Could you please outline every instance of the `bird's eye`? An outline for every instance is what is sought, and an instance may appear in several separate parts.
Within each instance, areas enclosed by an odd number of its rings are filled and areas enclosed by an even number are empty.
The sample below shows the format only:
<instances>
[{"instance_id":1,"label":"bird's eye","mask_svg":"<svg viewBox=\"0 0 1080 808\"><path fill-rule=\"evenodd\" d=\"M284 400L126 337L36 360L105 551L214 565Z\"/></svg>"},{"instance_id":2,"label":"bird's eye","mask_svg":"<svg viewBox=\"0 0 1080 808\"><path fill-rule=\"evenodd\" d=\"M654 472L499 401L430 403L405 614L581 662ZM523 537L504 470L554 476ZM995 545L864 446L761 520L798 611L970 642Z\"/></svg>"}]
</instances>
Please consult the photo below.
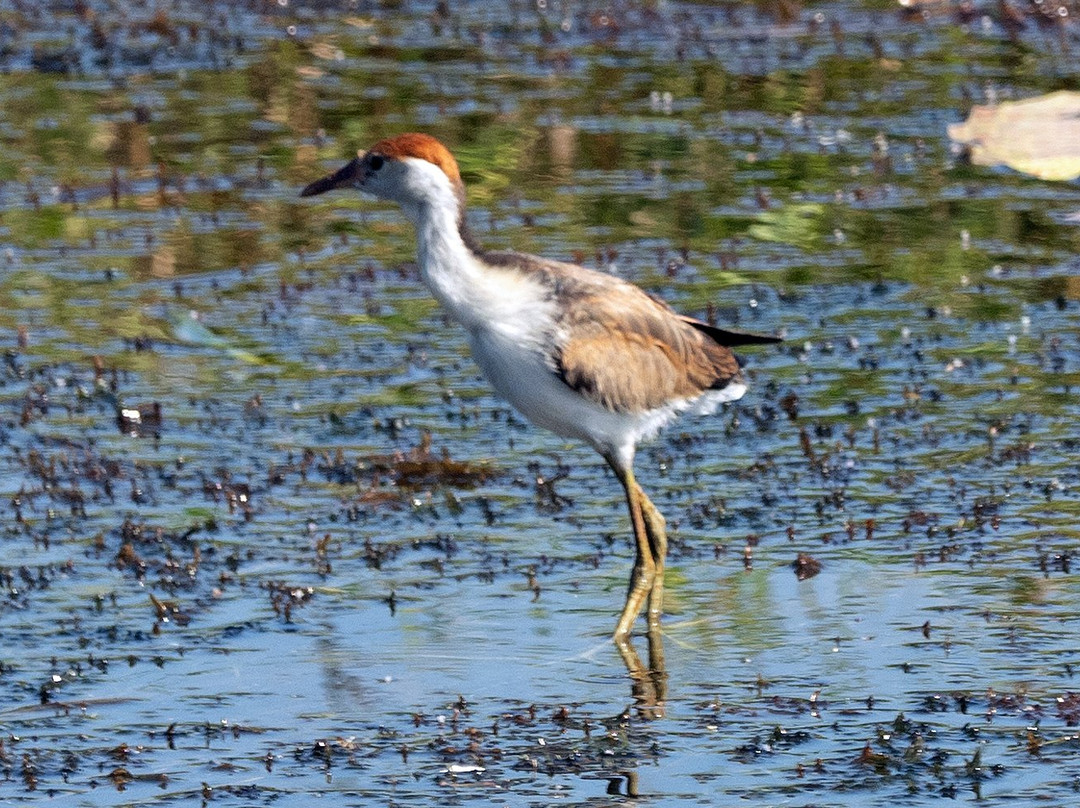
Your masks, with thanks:
<instances>
[{"instance_id":1,"label":"bird's eye","mask_svg":"<svg viewBox=\"0 0 1080 808\"><path fill-rule=\"evenodd\" d=\"M369 166L373 171L377 171L381 169L385 162L385 160L383 156L377 154L370 157L369 162Z\"/></svg>"}]
</instances>

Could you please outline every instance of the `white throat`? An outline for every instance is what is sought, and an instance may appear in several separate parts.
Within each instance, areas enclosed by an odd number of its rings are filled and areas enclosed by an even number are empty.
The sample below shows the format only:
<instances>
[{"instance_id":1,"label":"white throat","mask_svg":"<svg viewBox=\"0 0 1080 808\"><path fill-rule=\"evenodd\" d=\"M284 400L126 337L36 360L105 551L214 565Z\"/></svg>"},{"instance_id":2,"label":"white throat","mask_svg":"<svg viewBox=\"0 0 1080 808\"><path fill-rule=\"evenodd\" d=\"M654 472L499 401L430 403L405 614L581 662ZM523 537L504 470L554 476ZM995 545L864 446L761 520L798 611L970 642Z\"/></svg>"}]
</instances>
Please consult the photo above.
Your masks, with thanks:
<instances>
[{"instance_id":1,"label":"white throat","mask_svg":"<svg viewBox=\"0 0 1080 808\"><path fill-rule=\"evenodd\" d=\"M432 294L454 319L471 329L479 318L484 318L483 304L486 297L484 270L474 253L467 247L459 229L459 214L456 203L453 208L447 206L421 205L416 223L417 241L417 259L422 279Z\"/></svg>"},{"instance_id":2,"label":"white throat","mask_svg":"<svg viewBox=\"0 0 1080 808\"><path fill-rule=\"evenodd\" d=\"M466 244L460 230L463 203L456 189L441 169L423 160L408 158L406 171L394 193L387 194L401 205L403 212L415 224L417 237L417 260L423 281L437 301L444 307L450 316L471 331L483 325L507 301L502 300L489 268L485 268Z\"/></svg>"}]
</instances>

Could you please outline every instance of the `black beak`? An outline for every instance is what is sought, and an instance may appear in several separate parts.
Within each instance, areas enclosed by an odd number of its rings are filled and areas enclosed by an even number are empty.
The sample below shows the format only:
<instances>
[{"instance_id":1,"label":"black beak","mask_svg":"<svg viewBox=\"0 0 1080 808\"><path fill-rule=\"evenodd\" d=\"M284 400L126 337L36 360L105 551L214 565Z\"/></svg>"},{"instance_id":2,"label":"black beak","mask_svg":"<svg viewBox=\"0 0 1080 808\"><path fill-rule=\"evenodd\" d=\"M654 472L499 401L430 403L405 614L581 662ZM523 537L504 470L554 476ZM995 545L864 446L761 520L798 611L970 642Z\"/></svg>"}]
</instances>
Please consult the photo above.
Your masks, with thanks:
<instances>
[{"instance_id":1,"label":"black beak","mask_svg":"<svg viewBox=\"0 0 1080 808\"><path fill-rule=\"evenodd\" d=\"M355 158L333 174L328 175L309 184L301 191L300 196L305 197L316 195L339 188L353 186L360 175L360 169L361 163L360 158Z\"/></svg>"}]
</instances>

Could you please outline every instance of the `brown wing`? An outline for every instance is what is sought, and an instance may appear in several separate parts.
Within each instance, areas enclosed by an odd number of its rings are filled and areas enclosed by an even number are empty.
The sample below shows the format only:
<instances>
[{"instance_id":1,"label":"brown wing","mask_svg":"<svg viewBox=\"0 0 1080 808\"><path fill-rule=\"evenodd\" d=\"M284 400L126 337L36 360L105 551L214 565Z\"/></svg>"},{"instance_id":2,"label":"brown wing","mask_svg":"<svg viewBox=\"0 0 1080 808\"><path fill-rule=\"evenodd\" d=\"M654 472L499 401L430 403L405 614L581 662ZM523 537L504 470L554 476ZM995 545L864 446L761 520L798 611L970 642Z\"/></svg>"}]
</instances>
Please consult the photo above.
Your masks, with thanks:
<instances>
[{"instance_id":1,"label":"brown wing","mask_svg":"<svg viewBox=\"0 0 1080 808\"><path fill-rule=\"evenodd\" d=\"M688 318L684 318L638 288L615 278L590 274L587 278L561 279L556 293L563 311L557 330L556 373L573 389L610 410L620 412L639 412L657 408L674 399L695 397L710 389L720 389L739 378L739 364L730 350Z\"/></svg>"}]
</instances>

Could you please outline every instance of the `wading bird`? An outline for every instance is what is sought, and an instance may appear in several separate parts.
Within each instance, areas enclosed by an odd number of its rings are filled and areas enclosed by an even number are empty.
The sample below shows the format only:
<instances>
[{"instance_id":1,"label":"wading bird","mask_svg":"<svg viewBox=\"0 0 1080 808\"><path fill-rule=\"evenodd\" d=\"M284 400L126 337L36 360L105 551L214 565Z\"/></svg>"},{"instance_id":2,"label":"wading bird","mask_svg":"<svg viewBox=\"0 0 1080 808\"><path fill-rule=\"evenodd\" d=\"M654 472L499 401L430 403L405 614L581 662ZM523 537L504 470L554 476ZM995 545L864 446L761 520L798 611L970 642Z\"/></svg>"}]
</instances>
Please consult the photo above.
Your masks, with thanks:
<instances>
[{"instance_id":1,"label":"wading bird","mask_svg":"<svg viewBox=\"0 0 1080 808\"><path fill-rule=\"evenodd\" d=\"M465 190L456 161L446 147L428 134L408 133L382 140L334 173L307 185L300 195L307 197L346 187L397 203L416 228L419 268L424 284L452 318L464 327L474 359L494 389L532 422L561 436L584 440L602 455L623 485L636 544L636 555L626 599L613 639L624 645L647 599L649 631L657 631L662 610L664 566L667 547L664 518L634 479L633 462L637 445L682 412L709 414L721 403L739 399L747 389L731 346L777 342L777 337L728 331L682 315L629 282L581 266L510 251L483 250L465 226Z\"/></svg>"}]
</instances>

